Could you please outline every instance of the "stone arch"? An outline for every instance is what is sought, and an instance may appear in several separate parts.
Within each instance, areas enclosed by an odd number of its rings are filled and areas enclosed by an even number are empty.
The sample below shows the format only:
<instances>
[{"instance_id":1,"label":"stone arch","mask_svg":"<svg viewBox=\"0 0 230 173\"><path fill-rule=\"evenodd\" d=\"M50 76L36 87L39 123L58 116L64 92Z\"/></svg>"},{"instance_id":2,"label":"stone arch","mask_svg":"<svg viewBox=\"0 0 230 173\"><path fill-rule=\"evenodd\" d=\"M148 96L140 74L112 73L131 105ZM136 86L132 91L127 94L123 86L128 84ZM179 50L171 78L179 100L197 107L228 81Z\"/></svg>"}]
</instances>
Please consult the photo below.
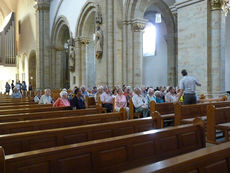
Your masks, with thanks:
<instances>
[{"instance_id":1,"label":"stone arch","mask_svg":"<svg viewBox=\"0 0 230 173\"><path fill-rule=\"evenodd\" d=\"M176 45L176 36L175 38L176 31L176 27L173 14L172 13L168 5L162 0L127 0L125 3L124 11L124 15L125 19L124 20L126 25L126 32L128 40L126 42L127 45L131 43L133 48L139 46L134 42L141 42L141 38L136 38L137 36L133 30L133 25L134 27L136 21L140 23L145 22L147 21L143 21L146 11L150 10L157 9L158 12L162 14L162 17L165 23L167 32L164 39L165 39L167 46L167 80L167 84L175 86L177 81L177 72ZM136 51L135 53L133 49L129 50L126 50L126 54L133 63L133 67L129 67L131 68L138 69L137 71L133 71L132 81L128 81L128 84L134 85L138 85L142 84L142 81L141 81L143 77L142 72L142 60L136 59L135 58ZM136 77L139 73L139 79L135 79L138 77ZM138 80L138 83L133 82ZM132 76L128 77L126 78L130 78ZM141 34L138 35L141 37ZM141 46L140 44L139 47ZM136 64L134 63L137 62Z\"/></svg>"},{"instance_id":2,"label":"stone arch","mask_svg":"<svg viewBox=\"0 0 230 173\"><path fill-rule=\"evenodd\" d=\"M77 84L80 85L85 85L90 88L96 85L96 68L95 53L94 46L93 35L95 32L95 24L96 4L92 1L87 1L85 5L83 7L79 16L76 28L76 49L77 57L76 61L81 63L82 64L76 63Z\"/></svg>"},{"instance_id":3,"label":"stone arch","mask_svg":"<svg viewBox=\"0 0 230 173\"><path fill-rule=\"evenodd\" d=\"M57 89L64 88L70 88L70 73L68 63L69 50L66 50L64 46L67 41L68 40L72 37L72 33L70 32L68 20L64 16L60 16L54 26L52 33L51 39L53 48L52 51L52 60L51 58L52 64L53 64L51 68L52 72L52 80L53 78L52 84L52 88L59 88Z\"/></svg>"},{"instance_id":4,"label":"stone arch","mask_svg":"<svg viewBox=\"0 0 230 173\"><path fill-rule=\"evenodd\" d=\"M28 87L30 82L35 90L36 87L36 51L34 50L32 50L29 55L28 62Z\"/></svg>"}]
</instances>

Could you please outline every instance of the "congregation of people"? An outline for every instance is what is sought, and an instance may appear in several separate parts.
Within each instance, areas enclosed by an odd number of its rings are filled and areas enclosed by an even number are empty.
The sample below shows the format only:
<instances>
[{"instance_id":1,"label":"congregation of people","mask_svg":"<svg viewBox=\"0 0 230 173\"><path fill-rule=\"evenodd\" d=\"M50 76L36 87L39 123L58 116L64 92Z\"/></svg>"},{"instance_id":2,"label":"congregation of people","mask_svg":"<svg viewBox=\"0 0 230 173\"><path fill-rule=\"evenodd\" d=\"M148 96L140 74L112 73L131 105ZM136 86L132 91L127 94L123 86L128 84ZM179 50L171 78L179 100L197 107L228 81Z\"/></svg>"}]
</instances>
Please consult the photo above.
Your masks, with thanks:
<instances>
[{"instance_id":1,"label":"congregation of people","mask_svg":"<svg viewBox=\"0 0 230 173\"><path fill-rule=\"evenodd\" d=\"M167 87L163 86L154 88L145 86L132 88L132 87L124 85L122 87L118 86L113 87L112 89L107 86L93 87L93 90L87 90L85 86L81 86L80 88L76 87L72 90L62 89L60 93L60 97L55 100L52 99L51 94L51 89L45 89L43 96L41 90L37 90L35 95L33 101L39 104L53 104L53 107L67 107L73 110L78 109L84 109L87 107L86 102L86 97L94 97L96 103L101 103L101 106L107 110L107 112L111 112L115 111L119 112L121 108L125 109L127 113L127 117L129 117L129 103L131 99L136 113L140 113L143 117L147 117L150 115L149 110L150 106L150 102L153 101L156 103L169 103L182 102L185 104L195 104L199 99L195 92L195 85L200 86L200 83L192 77L188 75L187 70L182 70L182 74L183 78L181 79L179 88L170 86ZM11 86L7 81L6 86L6 93L10 94L9 93L12 88L12 98L20 98L27 95L27 86L24 80L21 84L19 80L15 86L12 80ZM32 92L32 87L31 82L29 86L29 91Z\"/></svg>"}]
</instances>

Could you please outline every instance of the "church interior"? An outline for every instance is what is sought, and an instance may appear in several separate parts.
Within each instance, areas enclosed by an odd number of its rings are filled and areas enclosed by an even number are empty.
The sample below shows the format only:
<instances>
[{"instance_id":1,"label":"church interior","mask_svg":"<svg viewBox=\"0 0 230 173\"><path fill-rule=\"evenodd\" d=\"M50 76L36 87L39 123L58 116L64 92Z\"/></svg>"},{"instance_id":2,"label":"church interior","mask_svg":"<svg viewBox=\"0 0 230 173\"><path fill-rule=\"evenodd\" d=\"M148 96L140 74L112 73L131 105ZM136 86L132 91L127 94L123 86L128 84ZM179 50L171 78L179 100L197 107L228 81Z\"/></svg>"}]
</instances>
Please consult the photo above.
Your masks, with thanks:
<instances>
[{"instance_id":1,"label":"church interior","mask_svg":"<svg viewBox=\"0 0 230 173\"><path fill-rule=\"evenodd\" d=\"M0 0L0 173L77 173L84 172L173 173L230 173L230 77L230 0Z\"/></svg>"}]
</instances>

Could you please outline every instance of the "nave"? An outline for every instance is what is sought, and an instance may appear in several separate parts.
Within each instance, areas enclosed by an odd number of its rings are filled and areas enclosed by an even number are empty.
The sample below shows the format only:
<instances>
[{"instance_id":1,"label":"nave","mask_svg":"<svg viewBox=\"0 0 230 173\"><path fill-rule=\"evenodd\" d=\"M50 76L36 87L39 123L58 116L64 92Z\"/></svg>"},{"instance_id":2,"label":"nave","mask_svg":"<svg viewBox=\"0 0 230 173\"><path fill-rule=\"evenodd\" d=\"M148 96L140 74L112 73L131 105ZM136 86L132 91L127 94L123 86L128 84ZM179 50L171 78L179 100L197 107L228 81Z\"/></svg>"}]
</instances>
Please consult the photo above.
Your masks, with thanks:
<instances>
[{"instance_id":1,"label":"nave","mask_svg":"<svg viewBox=\"0 0 230 173\"><path fill-rule=\"evenodd\" d=\"M21 173L42 172L46 173L103 172L168 172L207 172L209 173L218 171L222 172L229 172L228 166L228 160L230 156L229 137L228 135L230 115L230 101L210 100L203 103L191 105L183 105L180 103L157 103L151 102L150 111L150 117L144 118L134 116L127 120L126 110L122 109L118 112L107 113L106 108L103 108L101 103L95 101L94 97L87 98L87 107L83 109L69 110L69 107L54 107L50 104L37 104L33 102L31 97L26 97L19 99L14 99L1 94L0 101L0 143L1 147L0 162L0 170L4 173Z\"/></svg>"}]
</instances>

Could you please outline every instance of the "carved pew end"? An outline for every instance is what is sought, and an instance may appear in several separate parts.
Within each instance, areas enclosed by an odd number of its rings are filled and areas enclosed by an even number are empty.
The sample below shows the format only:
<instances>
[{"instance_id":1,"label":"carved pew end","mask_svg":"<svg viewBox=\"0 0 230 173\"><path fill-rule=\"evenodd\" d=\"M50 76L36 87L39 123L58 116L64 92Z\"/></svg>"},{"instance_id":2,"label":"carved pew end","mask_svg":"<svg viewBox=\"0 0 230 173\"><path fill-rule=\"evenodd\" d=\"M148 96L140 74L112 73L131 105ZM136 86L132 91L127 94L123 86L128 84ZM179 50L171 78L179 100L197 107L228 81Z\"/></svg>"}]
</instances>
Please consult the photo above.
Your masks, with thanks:
<instances>
[{"instance_id":1,"label":"carved pew end","mask_svg":"<svg viewBox=\"0 0 230 173\"><path fill-rule=\"evenodd\" d=\"M193 120L193 124L195 125L199 125L203 128L205 128L205 123L201 118L197 117Z\"/></svg>"},{"instance_id":2,"label":"carved pew end","mask_svg":"<svg viewBox=\"0 0 230 173\"><path fill-rule=\"evenodd\" d=\"M0 147L0 171L1 173L5 173L5 155L4 151L2 147Z\"/></svg>"}]
</instances>

